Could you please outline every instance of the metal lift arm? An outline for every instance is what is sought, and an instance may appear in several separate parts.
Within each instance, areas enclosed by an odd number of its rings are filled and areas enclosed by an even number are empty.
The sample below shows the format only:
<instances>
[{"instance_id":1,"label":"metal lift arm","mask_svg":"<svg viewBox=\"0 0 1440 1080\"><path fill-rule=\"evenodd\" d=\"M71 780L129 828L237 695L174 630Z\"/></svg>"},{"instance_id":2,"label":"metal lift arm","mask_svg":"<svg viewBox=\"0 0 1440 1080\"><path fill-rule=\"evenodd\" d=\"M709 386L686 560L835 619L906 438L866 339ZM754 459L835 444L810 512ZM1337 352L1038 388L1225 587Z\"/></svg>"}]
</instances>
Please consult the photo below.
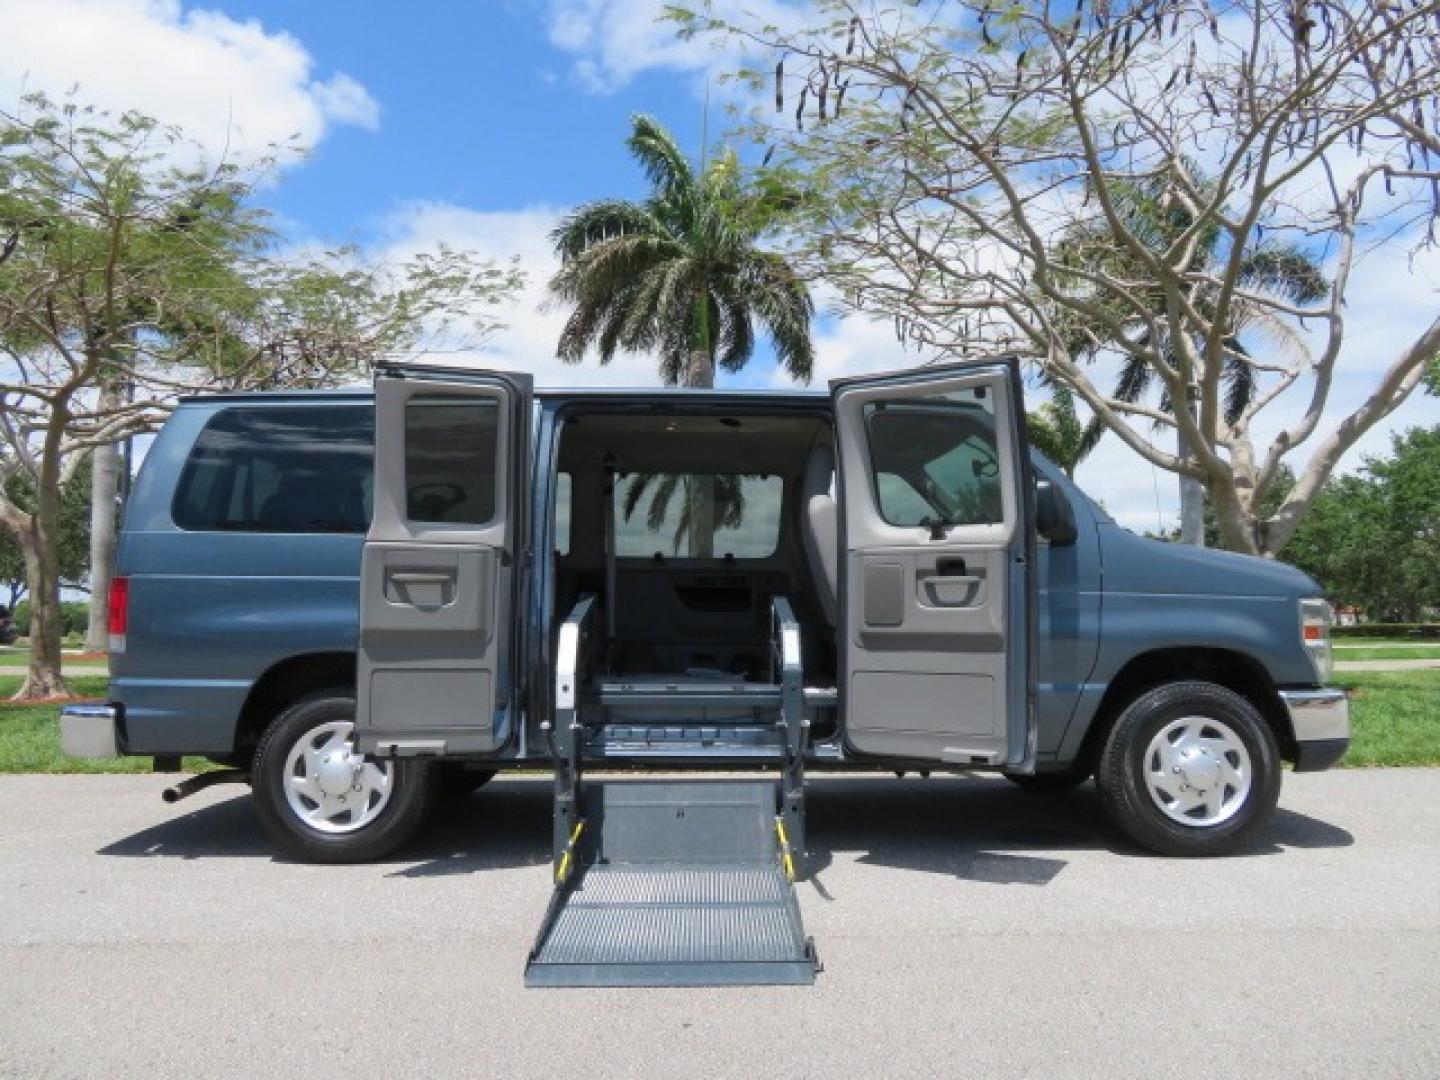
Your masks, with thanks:
<instances>
[{"instance_id":1,"label":"metal lift arm","mask_svg":"<svg viewBox=\"0 0 1440 1080\"><path fill-rule=\"evenodd\" d=\"M561 884L574 869L577 845L585 825L579 811L582 735L580 710L582 683L585 676L596 598L592 593L580 598L560 628L555 656L553 727L548 724L555 766L555 795L553 833L553 856L556 882Z\"/></svg>"},{"instance_id":2,"label":"metal lift arm","mask_svg":"<svg viewBox=\"0 0 1440 1080\"><path fill-rule=\"evenodd\" d=\"M788 600L780 595L772 598L772 678L781 689L781 723L784 748L777 833L788 876L793 880L806 874L807 855L804 800L804 757L808 740L809 719L805 708L800 625Z\"/></svg>"}]
</instances>

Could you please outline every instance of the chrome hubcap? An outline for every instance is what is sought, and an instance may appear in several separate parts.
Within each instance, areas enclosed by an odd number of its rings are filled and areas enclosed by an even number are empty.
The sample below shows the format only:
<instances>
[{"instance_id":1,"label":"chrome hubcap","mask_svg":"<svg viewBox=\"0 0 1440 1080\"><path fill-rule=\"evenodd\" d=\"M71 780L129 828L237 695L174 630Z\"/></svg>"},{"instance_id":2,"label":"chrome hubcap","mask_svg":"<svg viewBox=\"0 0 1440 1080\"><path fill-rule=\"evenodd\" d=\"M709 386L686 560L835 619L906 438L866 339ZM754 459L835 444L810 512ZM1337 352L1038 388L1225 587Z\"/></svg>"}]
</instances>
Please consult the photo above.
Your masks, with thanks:
<instances>
[{"instance_id":1,"label":"chrome hubcap","mask_svg":"<svg viewBox=\"0 0 1440 1080\"><path fill-rule=\"evenodd\" d=\"M1211 718L1191 716L1174 720L1159 731L1150 742L1144 760L1144 776L1148 792L1160 810L1171 819L1189 826L1211 827L1229 820L1242 808L1251 789L1253 775L1250 756L1239 736L1227 724Z\"/></svg>"},{"instance_id":2,"label":"chrome hubcap","mask_svg":"<svg viewBox=\"0 0 1440 1080\"><path fill-rule=\"evenodd\" d=\"M374 762L355 752L352 740L353 724L348 721L330 721L317 726L298 739L287 756L284 773L286 798L291 810L309 826L323 832L335 834L353 832L375 820L387 805L392 792L392 766L390 762Z\"/></svg>"}]
</instances>

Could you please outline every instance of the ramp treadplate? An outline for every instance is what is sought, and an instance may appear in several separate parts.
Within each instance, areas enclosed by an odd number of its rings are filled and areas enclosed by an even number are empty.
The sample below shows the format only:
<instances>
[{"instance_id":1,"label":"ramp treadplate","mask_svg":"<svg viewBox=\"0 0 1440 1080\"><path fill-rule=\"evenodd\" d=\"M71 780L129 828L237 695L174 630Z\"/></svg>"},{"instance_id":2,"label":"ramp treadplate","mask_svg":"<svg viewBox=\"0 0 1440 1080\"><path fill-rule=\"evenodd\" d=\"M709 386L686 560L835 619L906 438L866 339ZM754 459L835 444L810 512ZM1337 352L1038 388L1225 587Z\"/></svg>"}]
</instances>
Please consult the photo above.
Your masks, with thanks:
<instances>
[{"instance_id":1,"label":"ramp treadplate","mask_svg":"<svg viewBox=\"0 0 1440 1080\"><path fill-rule=\"evenodd\" d=\"M528 986L658 986L797 985L813 983L817 966L812 944L804 934L797 899L776 858L773 837L773 789L764 784L682 783L664 785L643 783L605 785L587 809L597 827L596 851L609 850L624 861L593 861L555 894L526 971ZM691 851L695 862L677 855Z\"/></svg>"}]
</instances>

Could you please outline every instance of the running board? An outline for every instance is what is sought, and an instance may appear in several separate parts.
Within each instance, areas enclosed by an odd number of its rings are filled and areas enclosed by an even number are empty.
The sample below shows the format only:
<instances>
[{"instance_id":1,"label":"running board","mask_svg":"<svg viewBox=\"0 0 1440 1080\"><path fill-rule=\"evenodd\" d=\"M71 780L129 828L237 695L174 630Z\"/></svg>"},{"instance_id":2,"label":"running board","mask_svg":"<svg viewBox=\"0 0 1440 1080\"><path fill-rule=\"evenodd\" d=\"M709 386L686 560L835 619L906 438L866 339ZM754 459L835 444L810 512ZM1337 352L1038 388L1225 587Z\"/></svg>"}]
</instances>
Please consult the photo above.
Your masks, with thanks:
<instances>
[{"instance_id":1,"label":"running board","mask_svg":"<svg viewBox=\"0 0 1440 1080\"><path fill-rule=\"evenodd\" d=\"M558 883L528 961L524 979L529 987L809 985L819 968L812 942L805 935L792 882L795 868L773 781L631 781L589 781L583 792L580 819L556 870Z\"/></svg>"}]
</instances>

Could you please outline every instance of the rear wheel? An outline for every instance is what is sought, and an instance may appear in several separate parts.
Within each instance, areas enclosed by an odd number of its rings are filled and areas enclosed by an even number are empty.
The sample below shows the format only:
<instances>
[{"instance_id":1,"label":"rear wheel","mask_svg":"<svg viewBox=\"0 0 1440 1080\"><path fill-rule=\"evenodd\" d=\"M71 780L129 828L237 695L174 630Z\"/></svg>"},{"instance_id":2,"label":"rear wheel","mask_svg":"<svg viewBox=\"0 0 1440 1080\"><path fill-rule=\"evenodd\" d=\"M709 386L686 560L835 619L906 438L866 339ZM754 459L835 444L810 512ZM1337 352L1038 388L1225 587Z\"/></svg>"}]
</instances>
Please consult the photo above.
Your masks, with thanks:
<instances>
[{"instance_id":1,"label":"rear wheel","mask_svg":"<svg viewBox=\"0 0 1440 1080\"><path fill-rule=\"evenodd\" d=\"M354 752L353 735L355 701L348 693L329 691L312 695L287 708L268 727L255 752L252 779L257 810L269 837L285 854L304 861L332 863L364 862L385 856L410 839L421 824L433 795L433 777L428 763L414 759L373 760Z\"/></svg>"},{"instance_id":2,"label":"rear wheel","mask_svg":"<svg viewBox=\"0 0 1440 1080\"><path fill-rule=\"evenodd\" d=\"M1279 794L1282 770L1276 740L1267 723L1251 703L1231 690L1209 682L1187 681L1162 685L1141 695L1124 710L1105 742L1096 776L1104 807L1114 823L1134 841L1161 854L1195 856L1227 854L1250 844L1272 816Z\"/></svg>"}]
</instances>

